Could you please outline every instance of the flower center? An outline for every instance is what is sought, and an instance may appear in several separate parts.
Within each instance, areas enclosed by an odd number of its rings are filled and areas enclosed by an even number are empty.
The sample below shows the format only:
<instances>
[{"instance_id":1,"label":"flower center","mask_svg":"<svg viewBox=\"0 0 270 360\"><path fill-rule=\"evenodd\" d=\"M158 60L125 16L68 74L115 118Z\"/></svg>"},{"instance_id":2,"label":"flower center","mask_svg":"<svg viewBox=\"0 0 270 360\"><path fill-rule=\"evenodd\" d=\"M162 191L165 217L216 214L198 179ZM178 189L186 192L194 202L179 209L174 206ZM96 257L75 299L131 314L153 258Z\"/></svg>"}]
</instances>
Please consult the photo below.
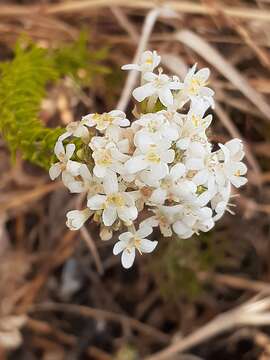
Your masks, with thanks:
<instances>
[{"instance_id":1,"label":"flower center","mask_svg":"<svg viewBox=\"0 0 270 360\"><path fill-rule=\"evenodd\" d=\"M74 122L69 123L66 128L67 128L67 130L72 132L76 130L79 126L79 123L74 121Z\"/></svg>"},{"instance_id":2,"label":"flower center","mask_svg":"<svg viewBox=\"0 0 270 360\"><path fill-rule=\"evenodd\" d=\"M200 87L202 87L206 85L204 81L202 79L198 78L193 78L190 83L189 90L189 91L191 95L197 95L199 91Z\"/></svg>"},{"instance_id":3,"label":"flower center","mask_svg":"<svg viewBox=\"0 0 270 360\"><path fill-rule=\"evenodd\" d=\"M107 113L103 113L105 114L94 114L93 118L94 120L99 126L110 125L113 123L114 119L112 116Z\"/></svg>"},{"instance_id":4,"label":"flower center","mask_svg":"<svg viewBox=\"0 0 270 360\"><path fill-rule=\"evenodd\" d=\"M196 129L199 125L200 123L200 121L199 117L196 117L193 113L192 118L192 122Z\"/></svg>"},{"instance_id":5,"label":"flower center","mask_svg":"<svg viewBox=\"0 0 270 360\"><path fill-rule=\"evenodd\" d=\"M147 127L149 132L153 133L156 132L159 126L157 121L151 120L150 120Z\"/></svg>"},{"instance_id":6,"label":"flower center","mask_svg":"<svg viewBox=\"0 0 270 360\"><path fill-rule=\"evenodd\" d=\"M122 195L118 193L113 193L115 194L112 194L107 197L107 201L106 202L108 205L112 205L116 207L121 207L125 205L125 203L124 199Z\"/></svg>"},{"instance_id":7,"label":"flower center","mask_svg":"<svg viewBox=\"0 0 270 360\"><path fill-rule=\"evenodd\" d=\"M153 63L153 61L152 57L148 57L145 62L145 64L150 65L154 64Z\"/></svg>"},{"instance_id":8,"label":"flower center","mask_svg":"<svg viewBox=\"0 0 270 360\"><path fill-rule=\"evenodd\" d=\"M95 158L97 164L103 166L108 166L112 164L112 158L111 154L109 150L99 149L96 156L96 160Z\"/></svg>"},{"instance_id":9,"label":"flower center","mask_svg":"<svg viewBox=\"0 0 270 360\"><path fill-rule=\"evenodd\" d=\"M160 161L160 157L155 151L151 150L147 153L147 156L146 157L149 162L155 163L159 163Z\"/></svg>"},{"instance_id":10,"label":"flower center","mask_svg":"<svg viewBox=\"0 0 270 360\"><path fill-rule=\"evenodd\" d=\"M137 237L135 237L131 240L132 246L132 247L134 246L138 251L142 256L141 248L140 250L141 244L141 239Z\"/></svg>"}]
</instances>

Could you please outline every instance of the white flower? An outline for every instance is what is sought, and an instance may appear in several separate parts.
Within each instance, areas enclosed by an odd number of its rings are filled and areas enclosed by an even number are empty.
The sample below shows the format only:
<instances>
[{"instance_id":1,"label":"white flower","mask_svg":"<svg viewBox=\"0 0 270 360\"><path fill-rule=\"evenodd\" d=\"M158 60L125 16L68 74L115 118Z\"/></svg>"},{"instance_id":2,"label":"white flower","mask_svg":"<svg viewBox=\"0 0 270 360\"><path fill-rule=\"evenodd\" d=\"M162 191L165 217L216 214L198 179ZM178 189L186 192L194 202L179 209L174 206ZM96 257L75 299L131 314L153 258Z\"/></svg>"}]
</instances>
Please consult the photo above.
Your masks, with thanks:
<instances>
[{"instance_id":1,"label":"white flower","mask_svg":"<svg viewBox=\"0 0 270 360\"><path fill-rule=\"evenodd\" d=\"M199 203L195 201L183 204L182 208L178 215L179 219L173 224L173 230L180 238L185 239L191 237L194 233L198 234L200 230L201 231L208 231L214 226L214 222L212 216L212 210L208 207L200 207Z\"/></svg>"},{"instance_id":2,"label":"white flower","mask_svg":"<svg viewBox=\"0 0 270 360\"><path fill-rule=\"evenodd\" d=\"M152 113L146 114L136 121L132 123L132 127L134 130L137 129L134 139L134 143L138 142L137 138L142 134L146 134L152 138L157 142L164 139L170 141L174 141L178 139L179 135L179 129L177 125L168 121L165 116L163 112L156 113Z\"/></svg>"},{"instance_id":3,"label":"white flower","mask_svg":"<svg viewBox=\"0 0 270 360\"><path fill-rule=\"evenodd\" d=\"M63 141L67 138L71 136L77 137L80 138L87 140L89 137L89 131L86 125L86 121L83 119L80 121L74 122L70 122L66 127L66 132L61 135L58 140L59 141Z\"/></svg>"},{"instance_id":4,"label":"white flower","mask_svg":"<svg viewBox=\"0 0 270 360\"><path fill-rule=\"evenodd\" d=\"M66 224L69 228L71 230L76 230L80 229L89 218L92 214L92 213L94 213L87 208L83 210L73 210L68 212L66 216L67 216L67 220Z\"/></svg>"},{"instance_id":5,"label":"white flower","mask_svg":"<svg viewBox=\"0 0 270 360\"><path fill-rule=\"evenodd\" d=\"M229 141L224 144L229 151L230 152L230 156L232 160L237 162L242 160L245 154L243 148L243 144L241 140L237 138L235 138Z\"/></svg>"},{"instance_id":6,"label":"white flower","mask_svg":"<svg viewBox=\"0 0 270 360\"><path fill-rule=\"evenodd\" d=\"M173 162L175 154L173 149L169 149L171 143L164 141L157 145L147 134L142 134L137 140L136 146L138 146L137 152L125 163L125 168L129 174L133 174L144 170L144 172L140 174L143 181L144 181L151 186L152 183L163 178L167 175L169 170L168 163Z\"/></svg>"},{"instance_id":7,"label":"white flower","mask_svg":"<svg viewBox=\"0 0 270 360\"><path fill-rule=\"evenodd\" d=\"M183 163L179 163L173 166L172 166L170 170L168 175L161 180L158 188L153 191L150 198L150 202L156 204L164 204L165 200L178 201L180 192L186 187L183 187L181 183L186 172L186 169ZM196 191L196 186L197 185L193 184L194 188L194 191ZM190 190L188 187L187 185L188 190Z\"/></svg>"},{"instance_id":8,"label":"white flower","mask_svg":"<svg viewBox=\"0 0 270 360\"><path fill-rule=\"evenodd\" d=\"M206 129L210 126L212 119L212 115L209 115L204 118L205 108L204 104L199 101L197 106L192 106L189 111L181 129L181 138L177 141L176 146L182 150L187 150L191 143L192 142L196 142L207 143L207 138L205 133Z\"/></svg>"},{"instance_id":9,"label":"white flower","mask_svg":"<svg viewBox=\"0 0 270 360\"><path fill-rule=\"evenodd\" d=\"M161 58L157 53L156 51L145 51L141 56L139 61L138 64L129 64L125 65L120 69L127 70L136 70L142 72L151 72L159 65Z\"/></svg>"},{"instance_id":10,"label":"white flower","mask_svg":"<svg viewBox=\"0 0 270 360\"><path fill-rule=\"evenodd\" d=\"M57 178L61 173L62 172L68 171L74 175L78 175L81 164L77 162L70 160L75 150L75 145L73 144L68 144L65 149L63 144L61 141L57 141L55 145L54 151L59 161L59 162L55 163L50 167L49 172L50 178L53 180Z\"/></svg>"},{"instance_id":11,"label":"white flower","mask_svg":"<svg viewBox=\"0 0 270 360\"><path fill-rule=\"evenodd\" d=\"M89 114L83 117L83 119L86 125L90 127L96 127L97 130L101 131L101 132L105 130L110 126L114 125L122 127L126 127L130 125L129 121L126 117L125 113L119 110L113 110L108 113L98 114L97 113Z\"/></svg>"},{"instance_id":12,"label":"white flower","mask_svg":"<svg viewBox=\"0 0 270 360\"><path fill-rule=\"evenodd\" d=\"M105 195L99 194L94 195L88 198L87 205L91 210L102 210L102 219L105 226L110 226L114 223L117 218L119 218L127 224L130 225L132 221L137 218L138 212L133 197L127 192L123 191L119 191L119 186L116 174L112 172L111 176L105 177L103 183Z\"/></svg>"},{"instance_id":13,"label":"white flower","mask_svg":"<svg viewBox=\"0 0 270 360\"><path fill-rule=\"evenodd\" d=\"M151 210L154 214L154 215L148 218L141 223L141 226L159 227L161 232L164 237L170 237L173 235L172 226L175 221L176 221L176 217L179 212L181 209L181 205L176 205L174 206L159 206L151 209Z\"/></svg>"},{"instance_id":14,"label":"white flower","mask_svg":"<svg viewBox=\"0 0 270 360\"><path fill-rule=\"evenodd\" d=\"M216 153L212 153L207 149L203 146L198 143L193 143L189 150L190 150L189 156L186 158L185 162L186 168L192 172L196 172L192 178L192 181L197 185L203 185L207 186L212 177L216 178L216 174L217 168L219 164L218 159Z\"/></svg>"},{"instance_id":15,"label":"white flower","mask_svg":"<svg viewBox=\"0 0 270 360\"><path fill-rule=\"evenodd\" d=\"M234 160L242 157L242 152L239 148L239 143L238 142L234 144L234 146L230 143L228 148L226 145L219 144L223 155L224 161L220 166L220 172L225 175L228 180L237 188L241 187L247 183L247 179L242 175L245 175L247 171L247 167L243 162Z\"/></svg>"},{"instance_id":16,"label":"white flower","mask_svg":"<svg viewBox=\"0 0 270 360\"><path fill-rule=\"evenodd\" d=\"M90 147L94 150L92 156L94 160L95 164L93 171L95 176L101 178L105 178L103 177L108 176L113 172L121 174L123 171L123 163L129 159L129 156L120 152L117 147L113 142L107 142L106 139L103 143L104 138L100 137L93 137L90 143ZM99 138L102 142L98 142Z\"/></svg>"},{"instance_id":17,"label":"white flower","mask_svg":"<svg viewBox=\"0 0 270 360\"><path fill-rule=\"evenodd\" d=\"M79 170L79 175L74 177L71 173L67 172L63 173L63 179L62 177L63 182L70 192L75 193L87 193L87 196L100 192L103 188L101 184L101 179L96 177L91 174L86 164L82 164Z\"/></svg>"},{"instance_id":18,"label":"white flower","mask_svg":"<svg viewBox=\"0 0 270 360\"><path fill-rule=\"evenodd\" d=\"M141 226L135 233L128 232L122 233L119 237L119 241L114 245L113 252L114 255L117 255L122 252L121 258L122 266L127 269L133 265L135 258L136 252L136 248L140 254L145 253L151 253L156 247L158 243L157 241L152 241L145 238L152 233L153 229L148 226Z\"/></svg>"},{"instance_id":19,"label":"white flower","mask_svg":"<svg viewBox=\"0 0 270 360\"><path fill-rule=\"evenodd\" d=\"M143 79L147 82L139 87L133 90L133 96L139 103L148 97L152 96L159 99L163 105L167 107L173 104L173 99L172 90L178 90L180 87L180 81L176 76L172 79L168 76L160 72L158 75L151 72L148 72L143 75Z\"/></svg>"},{"instance_id":20,"label":"white flower","mask_svg":"<svg viewBox=\"0 0 270 360\"><path fill-rule=\"evenodd\" d=\"M187 95L190 99L196 103L199 100L203 100L207 102L212 106L213 102L212 98L214 94L214 91L208 87L207 88L208 83L208 79L210 75L210 71L208 68L204 68L196 72L196 63L189 71L185 77L184 82L181 86L181 92Z\"/></svg>"},{"instance_id":21,"label":"white flower","mask_svg":"<svg viewBox=\"0 0 270 360\"><path fill-rule=\"evenodd\" d=\"M213 210L214 210L216 214L213 218L214 222L215 221L219 220L224 214L226 210L227 211L232 215L236 214L229 208L229 206L233 207L237 206L235 204L229 203L229 201L231 197L231 185L229 181L226 186L221 189L219 189L219 192L212 198L211 202L211 206Z\"/></svg>"}]
</instances>

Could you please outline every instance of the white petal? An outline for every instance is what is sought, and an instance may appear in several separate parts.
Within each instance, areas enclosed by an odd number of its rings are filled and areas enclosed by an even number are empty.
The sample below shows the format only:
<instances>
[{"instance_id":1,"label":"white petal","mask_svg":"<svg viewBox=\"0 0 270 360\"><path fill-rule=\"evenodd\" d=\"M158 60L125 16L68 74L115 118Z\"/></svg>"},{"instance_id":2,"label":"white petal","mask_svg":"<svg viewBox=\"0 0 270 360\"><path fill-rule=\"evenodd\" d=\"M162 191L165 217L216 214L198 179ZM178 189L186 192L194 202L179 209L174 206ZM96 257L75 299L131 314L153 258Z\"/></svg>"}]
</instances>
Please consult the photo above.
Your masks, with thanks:
<instances>
[{"instance_id":1,"label":"white petal","mask_svg":"<svg viewBox=\"0 0 270 360\"><path fill-rule=\"evenodd\" d=\"M66 131L66 132L59 136L58 141L59 142L63 142L64 140L72 135L72 133L68 131Z\"/></svg>"},{"instance_id":2,"label":"white petal","mask_svg":"<svg viewBox=\"0 0 270 360\"><path fill-rule=\"evenodd\" d=\"M211 193L211 192L207 190L202 193L202 194L198 196L198 200L201 206L203 206L207 205L210 200L212 199L215 194L216 193Z\"/></svg>"},{"instance_id":3,"label":"white petal","mask_svg":"<svg viewBox=\"0 0 270 360\"><path fill-rule=\"evenodd\" d=\"M174 127L170 126L166 126L168 127L164 127L164 129L162 131L162 136L165 138L171 140L169 141L174 141L178 139L179 135L178 129Z\"/></svg>"},{"instance_id":4,"label":"white petal","mask_svg":"<svg viewBox=\"0 0 270 360\"><path fill-rule=\"evenodd\" d=\"M104 205L105 202L107 197L104 195L96 194L88 199L87 204L88 207L93 210L99 210L103 209Z\"/></svg>"},{"instance_id":5,"label":"white petal","mask_svg":"<svg viewBox=\"0 0 270 360\"><path fill-rule=\"evenodd\" d=\"M205 146L202 144L198 142L191 142L189 149L196 158L197 156L201 158L205 152Z\"/></svg>"},{"instance_id":6,"label":"white petal","mask_svg":"<svg viewBox=\"0 0 270 360\"><path fill-rule=\"evenodd\" d=\"M113 248L113 254L116 255L117 255L123 251L126 247L126 243L123 241L119 241L116 243L115 244Z\"/></svg>"},{"instance_id":7,"label":"white petal","mask_svg":"<svg viewBox=\"0 0 270 360\"><path fill-rule=\"evenodd\" d=\"M135 259L135 248L130 249L132 250L125 249L122 254L121 258L122 266L127 269L131 267L132 267L133 264Z\"/></svg>"},{"instance_id":8,"label":"white petal","mask_svg":"<svg viewBox=\"0 0 270 360\"><path fill-rule=\"evenodd\" d=\"M128 160L129 158L129 156L125 154L122 154L117 148L113 148L111 149L110 150L111 154L114 159L120 161L120 162L124 162Z\"/></svg>"},{"instance_id":9,"label":"white petal","mask_svg":"<svg viewBox=\"0 0 270 360\"><path fill-rule=\"evenodd\" d=\"M144 153L148 151L149 150L149 146L155 144L154 140L153 139L150 135L150 134L142 130L137 132L134 137L134 143L140 150L140 151Z\"/></svg>"},{"instance_id":10,"label":"white petal","mask_svg":"<svg viewBox=\"0 0 270 360\"><path fill-rule=\"evenodd\" d=\"M148 83L146 84L134 89L132 95L133 93L134 98L139 102L143 101L145 98L150 96L154 94L156 90L152 83Z\"/></svg>"},{"instance_id":11,"label":"white petal","mask_svg":"<svg viewBox=\"0 0 270 360\"><path fill-rule=\"evenodd\" d=\"M111 206L109 207L104 209L102 216L102 219L105 226L111 226L115 221L117 217L117 215L116 208Z\"/></svg>"},{"instance_id":12,"label":"white petal","mask_svg":"<svg viewBox=\"0 0 270 360\"><path fill-rule=\"evenodd\" d=\"M155 189L151 195L150 199L149 200L154 203L157 204L164 204L165 201L167 196L167 191L165 189L157 188L159 189Z\"/></svg>"},{"instance_id":13,"label":"white petal","mask_svg":"<svg viewBox=\"0 0 270 360\"><path fill-rule=\"evenodd\" d=\"M140 71L140 67L136 64L128 64L124 65L120 68L123 70L135 70Z\"/></svg>"},{"instance_id":14,"label":"white petal","mask_svg":"<svg viewBox=\"0 0 270 360\"><path fill-rule=\"evenodd\" d=\"M69 160L72 156L74 152L76 147L75 148L75 144L68 144L66 147L66 160Z\"/></svg>"},{"instance_id":15,"label":"white petal","mask_svg":"<svg viewBox=\"0 0 270 360\"><path fill-rule=\"evenodd\" d=\"M93 171L95 176L99 178L104 178L107 172L107 168L103 166L97 165L95 165Z\"/></svg>"},{"instance_id":16,"label":"white petal","mask_svg":"<svg viewBox=\"0 0 270 360\"><path fill-rule=\"evenodd\" d=\"M54 180L60 175L61 171L61 164L62 163L58 162L54 164L50 167L49 171L49 175L52 181L53 180Z\"/></svg>"},{"instance_id":17,"label":"white petal","mask_svg":"<svg viewBox=\"0 0 270 360\"><path fill-rule=\"evenodd\" d=\"M143 79L150 82L155 81L158 77L158 75L157 75L152 72L147 72L143 75Z\"/></svg>"},{"instance_id":18,"label":"white petal","mask_svg":"<svg viewBox=\"0 0 270 360\"><path fill-rule=\"evenodd\" d=\"M119 236L119 240L123 241L121 242L125 242L127 243L130 239L134 237L134 235L130 232L123 232L125 233L121 233Z\"/></svg>"},{"instance_id":19,"label":"white petal","mask_svg":"<svg viewBox=\"0 0 270 360\"><path fill-rule=\"evenodd\" d=\"M192 179L193 182L197 185L201 185L205 184L208 180L209 176L209 174L208 170L204 169L202 170L200 170Z\"/></svg>"},{"instance_id":20,"label":"white petal","mask_svg":"<svg viewBox=\"0 0 270 360\"><path fill-rule=\"evenodd\" d=\"M86 164L82 164L79 171L81 176L84 179L82 180L86 180L91 181L92 180L92 176Z\"/></svg>"},{"instance_id":21,"label":"white petal","mask_svg":"<svg viewBox=\"0 0 270 360\"><path fill-rule=\"evenodd\" d=\"M66 223L70 230L77 230L82 227L85 222L90 217L91 213L92 212L88 209L81 210L83 211L77 210L69 211L66 216L67 216L67 221Z\"/></svg>"},{"instance_id":22,"label":"white petal","mask_svg":"<svg viewBox=\"0 0 270 360\"><path fill-rule=\"evenodd\" d=\"M177 147L183 150L186 150L188 147L190 143L190 138L183 138L179 140L178 140L176 144Z\"/></svg>"},{"instance_id":23,"label":"white petal","mask_svg":"<svg viewBox=\"0 0 270 360\"><path fill-rule=\"evenodd\" d=\"M199 170L203 168L204 167L204 163L202 159L198 158L189 158L188 160L187 158L186 165L187 169L192 170Z\"/></svg>"},{"instance_id":24,"label":"white petal","mask_svg":"<svg viewBox=\"0 0 270 360\"><path fill-rule=\"evenodd\" d=\"M144 224L142 226L142 222L141 225L137 231L136 233L139 238L143 239L151 234L153 231L152 227L148 225Z\"/></svg>"},{"instance_id":25,"label":"white petal","mask_svg":"<svg viewBox=\"0 0 270 360\"><path fill-rule=\"evenodd\" d=\"M175 165L171 168L170 173L170 175L175 179L182 177L183 177L186 171L185 165L181 163L179 163Z\"/></svg>"},{"instance_id":26,"label":"white petal","mask_svg":"<svg viewBox=\"0 0 270 360\"><path fill-rule=\"evenodd\" d=\"M125 207L117 208L117 213L120 219L128 223L128 222L132 221L136 219L138 215L138 211L136 207L134 206L129 207L123 206Z\"/></svg>"},{"instance_id":27,"label":"white petal","mask_svg":"<svg viewBox=\"0 0 270 360\"><path fill-rule=\"evenodd\" d=\"M201 220L206 220L212 217L212 210L208 207L204 207L200 209L198 213L198 216L199 214Z\"/></svg>"},{"instance_id":28,"label":"white petal","mask_svg":"<svg viewBox=\"0 0 270 360\"><path fill-rule=\"evenodd\" d=\"M66 167L66 170L70 172L72 175L77 176L80 174L80 167L83 165L79 162L74 161L72 160L68 160Z\"/></svg>"},{"instance_id":29,"label":"white petal","mask_svg":"<svg viewBox=\"0 0 270 360\"><path fill-rule=\"evenodd\" d=\"M210 74L210 72L209 68L202 68L204 69L200 69L196 74L195 77L198 78L203 79L201 80L205 81L209 78Z\"/></svg>"},{"instance_id":30,"label":"white petal","mask_svg":"<svg viewBox=\"0 0 270 360\"><path fill-rule=\"evenodd\" d=\"M125 167L128 173L131 174L135 173L144 169L147 167L147 163L143 158L142 156L135 156L126 162Z\"/></svg>"},{"instance_id":31,"label":"white petal","mask_svg":"<svg viewBox=\"0 0 270 360\"><path fill-rule=\"evenodd\" d=\"M84 126L78 126L78 128L74 131L73 135L76 137L83 138L88 138L89 134L89 133L88 129Z\"/></svg>"},{"instance_id":32,"label":"white petal","mask_svg":"<svg viewBox=\"0 0 270 360\"><path fill-rule=\"evenodd\" d=\"M106 194L109 194L118 192L118 184L117 175L113 172L109 175L111 176L106 176L103 181L103 183L104 189Z\"/></svg>"},{"instance_id":33,"label":"white petal","mask_svg":"<svg viewBox=\"0 0 270 360\"><path fill-rule=\"evenodd\" d=\"M158 95L160 100L163 105L167 107L171 105L173 105L173 96L170 89L168 87L164 87L163 89L158 92Z\"/></svg>"},{"instance_id":34,"label":"white petal","mask_svg":"<svg viewBox=\"0 0 270 360\"><path fill-rule=\"evenodd\" d=\"M168 150L161 154L163 155L161 157L162 161L163 161L167 163L169 163L173 162L175 155L175 153L173 149L170 149Z\"/></svg>"},{"instance_id":35,"label":"white petal","mask_svg":"<svg viewBox=\"0 0 270 360\"><path fill-rule=\"evenodd\" d=\"M118 120L117 123L119 126L124 127L128 127L130 125L130 121L129 120L125 118L125 119Z\"/></svg>"},{"instance_id":36,"label":"white petal","mask_svg":"<svg viewBox=\"0 0 270 360\"><path fill-rule=\"evenodd\" d=\"M210 230L214 227L214 221L211 217L210 219L208 219L202 223L200 224L199 229L200 230L204 232L208 232Z\"/></svg>"},{"instance_id":37,"label":"white petal","mask_svg":"<svg viewBox=\"0 0 270 360\"><path fill-rule=\"evenodd\" d=\"M161 164L156 164L152 165L150 170L148 173L149 178L150 178L154 179L159 180L163 178L167 175L169 171L168 169L168 165L164 163L159 163Z\"/></svg>"},{"instance_id":38,"label":"white petal","mask_svg":"<svg viewBox=\"0 0 270 360\"><path fill-rule=\"evenodd\" d=\"M247 178L240 176L234 176L230 177L230 180L232 184L233 185L237 188L238 188L245 185L247 182L248 181Z\"/></svg>"},{"instance_id":39,"label":"white petal","mask_svg":"<svg viewBox=\"0 0 270 360\"><path fill-rule=\"evenodd\" d=\"M57 141L54 148L54 151L58 159L60 160L62 159L60 158L65 156L65 149L63 143L61 141Z\"/></svg>"},{"instance_id":40,"label":"white petal","mask_svg":"<svg viewBox=\"0 0 270 360\"><path fill-rule=\"evenodd\" d=\"M173 224L173 228L174 232L180 236L184 235L184 234L190 230L190 228L181 221L178 221Z\"/></svg>"},{"instance_id":41,"label":"white petal","mask_svg":"<svg viewBox=\"0 0 270 360\"><path fill-rule=\"evenodd\" d=\"M108 113L110 116L117 118L115 117L118 117L123 119L127 116L126 115L123 111L119 110L113 110Z\"/></svg>"},{"instance_id":42,"label":"white petal","mask_svg":"<svg viewBox=\"0 0 270 360\"><path fill-rule=\"evenodd\" d=\"M146 253L151 253L156 247L158 243L157 241L151 241L147 239L142 239L141 241L140 248L141 252Z\"/></svg>"}]
</instances>

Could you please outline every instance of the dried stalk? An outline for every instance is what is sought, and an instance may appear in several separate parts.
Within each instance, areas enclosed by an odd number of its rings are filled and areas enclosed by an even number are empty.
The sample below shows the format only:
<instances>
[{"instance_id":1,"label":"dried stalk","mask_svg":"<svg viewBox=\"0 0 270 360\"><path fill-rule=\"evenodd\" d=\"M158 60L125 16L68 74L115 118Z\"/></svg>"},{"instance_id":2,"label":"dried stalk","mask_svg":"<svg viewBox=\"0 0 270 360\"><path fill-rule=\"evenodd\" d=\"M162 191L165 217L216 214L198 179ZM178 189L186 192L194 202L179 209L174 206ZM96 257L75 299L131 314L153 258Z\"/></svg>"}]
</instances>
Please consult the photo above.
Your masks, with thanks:
<instances>
[{"instance_id":1,"label":"dried stalk","mask_svg":"<svg viewBox=\"0 0 270 360\"><path fill-rule=\"evenodd\" d=\"M132 62L137 63L141 55L145 50L147 46L148 41L152 32L154 25L160 13L161 9L153 9L148 13L146 17L143 26L142 33L136 52L134 58ZM121 96L117 105L117 109L125 111L131 96L132 89L134 88L139 75L137 71L130 71L126 80Z\"/></svg>"},{"instance_id":2,"label":"dried stalk","mask_svg":"<svg viewBox=\"0 0 270 360\"><path fill-rule=\"evenodd\" d=\"M264 326L270 324L270 312L266 311L270 308L270 297L266 297L262 299L259 299L255 297L249 302L235 309L229 311L218 316L211 321L183 339L177 341L163 350L157 353L147 357L143 360L170 360L175 355L184 351L225 332L240 326Z\"/></svg>"}]
</instances>

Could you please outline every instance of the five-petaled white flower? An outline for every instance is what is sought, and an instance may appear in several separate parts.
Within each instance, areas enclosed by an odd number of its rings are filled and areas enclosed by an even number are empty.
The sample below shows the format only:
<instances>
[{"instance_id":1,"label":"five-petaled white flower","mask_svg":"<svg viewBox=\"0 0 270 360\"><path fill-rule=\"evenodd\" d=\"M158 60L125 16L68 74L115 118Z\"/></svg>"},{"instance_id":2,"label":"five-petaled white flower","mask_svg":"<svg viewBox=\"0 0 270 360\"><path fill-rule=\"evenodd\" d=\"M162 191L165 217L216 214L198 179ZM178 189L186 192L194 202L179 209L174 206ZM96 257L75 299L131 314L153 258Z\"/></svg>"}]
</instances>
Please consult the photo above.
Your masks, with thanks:
<instances>
[{"instance_id":1,"label":"five-petaled white flower","mask_svg":"<svg viewBox=\"0 0 270 360\"><path fill-rule=\"evenodd\" d=\"M81 138L86 141L88 140L89 136L89 131L87 127L87 123L83 118L81 121L77 121L71 122L66 126L66 132L61 135L58 140L59 141L63 141L69 137L72 136L76 137Z\"/></svg>"},{"instance_id":2,"label":"five-petaled white flower","mask_svg":"<svg viewBox=\"0 0 270 360\"><path fill-rule=\"evenodd\" d=\"M245 175L247 171L246 165L242 162L238 160L242 155L240 150L239 152L239 143L229 144L229 148L225 145L219 144L223 155L224 161L220 166L220 170L229 181L237 188L246 184L248 180L242 175ZM239 158L239 153L241 154Z\"/></svg>"},{"instance_id":3,"label":"five-petaled white flower","mask_svg":"<svg viewBox=\"0 0 270 360\"><path fill-rule=\"evenodd\" d=\"M143 79L146 83L137 88L133 90L133 96L139 103L148 97L153 97L156 101L159 97L159 99L163 105L167 107L173 104L173 96L172 91L180 89L180 83L179 79L175 76L172 80L170 77L166 75L161 72L159 74L155 74L151 72L148 72L143 75Z\"/></svg>"},{"instance_id":4,"label":"five-petaled white flower","mask_svg":"<svg viewBox=\"0 0 270 360\"><path fill-rule=\"evenodd\" d=\"M141 56L138 62L138 64L129 64L122 66L123 71L124 70L136 70L142 72L151 72L159 65L161 58L157 53L156 51L145 51Z\"/></svg>"},{"instance_id":5,"label":"five-petaled white flower","mask_svg":"<svg viewBox=\"0 0 270 360\"><path fill-rule=\"evenodd\" d=\"M114 255L117 255L122 252L121 259L122 264L124 268L129 269L133 264L135 259L136 249L140 254L145 253L151 253L156 247L158 243L157 241L152 241L145 238L150 235L153 231L152 227L146 226L141 226L135 233L129 232L122 233L119 237L119 241L114 245L113 252Z\"/></svg>"},{"instance_id":6,"label":"five-petaled white flower","mask_svg":"<svg viewBox=\"0 0 270 360\"><path fill-rule=\"evenodd\" d=\"M180 130L177 124L168 121L163 112L154 113L146 114L132 124L132 129L136 129L136 133L134 137L134 142L138 144L137 138L143 134L145 134L149 136L155 140L155 142L164 141L162 140L171 141L175 141L178 139Z\"/></svg>"},{"instance_id":7,"label":"five-petaled white flower","mask_svg":"<svg viewBox=\"0 0 270 360\"><path fill-rule=\"evenodd\" d=\"M119 191L119 186L116 174L112 173L111 175L105 178L103 182L104 190L104 194L97 194L92 196L88 198L87 204L88 208L95 211L100 210L102 211L102 220L105 226L111 226L116 220L118 218L128 225L129 225L137 218L138 212L135 203L134 198L127 192L123 191Z\"/></svg>"},{"instance_id":8,"label":"five-petaled white flower","mask_svg":"<svg viewBox=\"0 0 270 360\"><path fill-rule=\"evenodd\" d=\"M170 148L170 143L165 141L157 144L146 134L142 134L137 140L139 141L135 144L138 146L137 150L132 158L131 158L125 163L125 167L128 173L133 174L138 172L143 171L140 176L148 185L154 183L158 180L162 179L168 174L169 170L168 164L173 162L175 154L174 150Z\"/></svg>"},{"instance_id":9,"label":"five-petaled white flower","mask_svg":"<svg viewBox=\"0 0 270 360\"><path fill-rule=\"evenodd\" d=\"M97 130L101 131L101 132L105 130L110 126L115 125L122 127L126 127L130 125L130 121L126 118L126 114L122 111L118 110L114 110L107 113L99 114L97 113L89 114L83 117L82 121L83 120L87 126L91 127L95 126Z\"/></svg>"},{"instance_id":10,"label":"five-petaled white flower","mask_svg":"<svg viewBox=\"0 0 270 360\"><path fill-rule=\"evenodd\" d=\"M81 164L72 160L70 160L75 150L75 145L73 144L67 144L66 149L61 141L57 141L55 145L54 151L59 161L55 163L51 166L49 170L49 174L52 180L56 179L61 173L69 172L75 176L79 174L79 169L81 165Z\"/></svg>"},{"instance_id":11,"label":"five-petaled white flower","mask_svg":"<svg viewBox=\"0 0 270 360\"><path fill-rule=\"evenodd\" d=\"M213 99L214 91L208 87L208 79L210 75L210 70L207 68L203 68L196 72L196 63L189 71L186 76L182 85L181 83L181 88L180 92L183 93L196 104L197 101L205 101L209 105L213 107Z\"/></svg>"},{"instance_id":12,"label":"five-petaled white flower","mask_svg":"<svg viewBox=\"0 0 270 360\"><path fill-rule=\"evenodd\" d=\"M100 178L105 178L103 177L108 176L113 172L121 174L123 171L123 163L129 159L129 156L120 152L116 145L112 142L105 142L103 147L96 146L97 142L96 143L94 137L91 141L90 146L93 145L92 147L94 150L92 156L95 162L93 171L94 175Z\"/></svg>"}]
</instances>

